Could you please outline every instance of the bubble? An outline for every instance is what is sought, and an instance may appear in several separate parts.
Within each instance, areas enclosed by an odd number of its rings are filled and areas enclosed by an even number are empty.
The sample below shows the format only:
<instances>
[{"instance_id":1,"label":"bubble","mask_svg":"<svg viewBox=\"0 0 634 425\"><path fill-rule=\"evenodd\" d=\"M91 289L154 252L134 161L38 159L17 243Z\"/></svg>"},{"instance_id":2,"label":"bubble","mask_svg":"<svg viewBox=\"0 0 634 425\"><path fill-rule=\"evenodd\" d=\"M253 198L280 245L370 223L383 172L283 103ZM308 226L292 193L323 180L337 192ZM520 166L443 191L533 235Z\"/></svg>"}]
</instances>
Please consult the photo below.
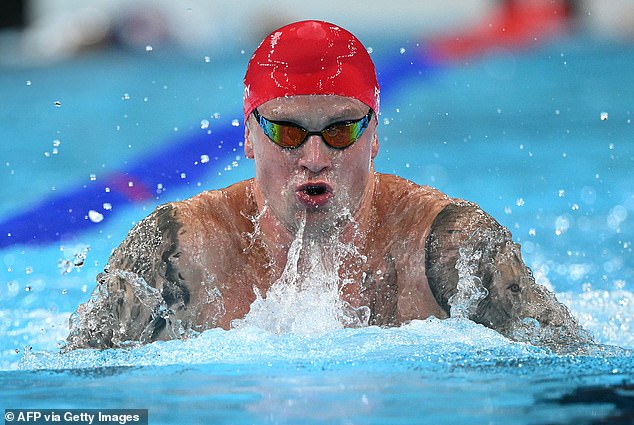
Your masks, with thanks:
<instances>
[{"instance_id":1,"label":"bubble","mask_svg":"<svg viewBox=\"0 0 634 425\"><path fill-rule=\"evenodd\" d=\"M238 119L233 119L231 124L233 125L231 126L237 127L241 124L240 123Z\"/></svg>"},{"instance_id":2,"label":"bubble","mask_svg":"<svg viewBox=\"0 0 634 425\"><path fill-rule=\"evenodd\" d=\"M613 230L618 230L622 222L626 221L628 214L627 209L621 205L617 205L611 209L607 217L607 223L609 227Z\"/></svg>"},{"instance_id":3,"label":"bubble","mask_svg":"<svg viewBox=\"0 0 634 425\"><path fill-rule=\"evenodd\" d=\"M180 178L182 179L186 179L187 177L186 173L182 172L181 174L180 172Z\"/></svg>"},{"instance_id":4,"label":"bubble","mask_svg":"<svg viewBox=\"0 0 634 425\"><path fill-rule=\"evenodd\" d=\"M202 129L206 129L208 128L210 124L209 120L206 119L202 119L200 123L200 128Z\"/></svg>"},{"instance_id":5,"label":"bubble","mask_svg":"<svg viewBox=\"0 0 634 425\"><path fill-rule=\"evenodd\" d=\"M571 226L571 218L567 215L561 215L556 218L555 223L555 234L559 236L560 235L568 231Z\"/></svg>"},{"instance_id":6,"label":"bubble","mask_svg":"<svg viewBox=\"0 0 634 425\"><path fill-rule=\"evenodd\" d=\"M59 108L60 106L61 108L61 101L54 101L54 106Z\"/></svg>"},{"instance_id":7,"label":"bubble","mask_svg":"<svg viewBox=\"0 0 634 425\"><path fill-rule=\"evenodd\" d=\"M32 84L33 83L29 80L27 80L26 83L27 86L31 86Z\"/></svg>"},{"instance_id":8,"label":"bubble","mask_svg":"<svg viewBox=\"0 0 634 425\"><path fill-rule=\"evenodd\" d=\"M205 154L204 154L200 156L200 159L201 163L208 163L210 160L209 156Z\"/></svg>"},{"instance_id":9,"label":"bubble","mask_svg":"<svg viewBox=\"0 0 634 425\"><path fill-rule=\"evenodd\" d=\"M565 196L565 191L564 189L560 189L558 192L558 196L561 198Z\"/></svg>"},{"instance_id":10,"label":"bubble","mask_svg":"<svg viewBox=\"0 0 634 425\"><path fill-rule=\"evenodd\" d=\"M204 62L206 63L210 63L211 61L211 60L210 56L204 56Z\"/></svg>"},{"instance_id":11,"label":"bubble","mask_svg":"<svg viewBox=\"0 0 634 425\"><path fill-rule=\"evenodd\" d=\"M88 213L88 218L94 223L100 223L102 220L103 222L104 217L102 214L94 210L90 210Z\"/></svg>"},{"instance_id":12,"label":"bubble","mask_svg":"<svg viewBox=\"0 0 634 425\"><path fill-rule=\"evenodd\" d=\"M153 51L153 47L150 45L146 45L145 50L146 52L150 52Z\"/></svg>"},{"instance_id":13,"label":"bubble","mask_svg":"<svg viewBox=\"0 0 634 425\"><path fill-rule=\"evenodd\" d=\"M124 101L130 100L130 97L129 93L124 93L122 96L122 100L126 100Z\"/></svg>"},{"instance_id":14,"label":"bubble","mask_svg":"<svg viewBox=\"0 0 634 425\"><path fill-rule=\"evenodd\" d=\"M92 173L90 175L90 181L96 181L97 179L97 178L96 174Z\"/></svg>"},{"instance_id":15,"label":"bubble","mask_svg":"<svg viewBox=\"0 0 634 425\"><path fill-rule=\"evenodd\" d=\"M401 47L399 51L401 53L399 54L404 54L406 51L406 49L402 47Z\"/></svg>"},{"instance_id":16,"label":"bubble","mask_svg":"<svg viewBox=\"0 0 634 425\"><path fill-rule=\"evenodd\" d=\"M522 198L518 198L516 201L516 205L519 207L521 207L525 205L525 200Z\"/></svg>"},{"instance_id":17,"label":"bubble","mask_svg":"<svg viewBox=\"0 0 634 425\"><path fill-rule=\"evenodd\" d=\"M596 192L594 188L589 186L586 186L582 188L581 193L581 198L584 203L588 205L592 204L596 201L597 197L597 196Z\"/></svg>"},{"instance_id":18,"label":"bubble","mask_svg":"<svg viewBox=\"0 0 634 425\"><path fill-rule=\"evenodd\" d=\"M112 205L109 203L103 203L103 208L108 211L112 210Z\"/></svg>"},{"instance_id":19,"label":"bubble","mask_svg":"<svg viewBox=\"0 0 634 425\"><path fill-rule=\"evenodd\" d=\"M605 121L608 120L608 113L606 112L601 112L600 117L601 121Z\"/></svg>"}]
</instances>

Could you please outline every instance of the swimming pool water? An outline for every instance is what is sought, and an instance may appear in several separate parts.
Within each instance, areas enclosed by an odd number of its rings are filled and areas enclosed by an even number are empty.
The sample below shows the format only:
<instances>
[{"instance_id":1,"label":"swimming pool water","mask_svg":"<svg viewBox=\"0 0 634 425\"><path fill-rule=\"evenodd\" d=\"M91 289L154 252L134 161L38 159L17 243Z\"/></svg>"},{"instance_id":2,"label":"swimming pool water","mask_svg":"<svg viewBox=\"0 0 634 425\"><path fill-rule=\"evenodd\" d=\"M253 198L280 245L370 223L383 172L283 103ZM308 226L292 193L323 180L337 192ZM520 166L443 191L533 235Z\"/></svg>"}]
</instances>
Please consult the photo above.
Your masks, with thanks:
<instances>
[{"instance_id":1,"label":"swimming pool water","mask_svg":"<svg viewBox=\"0 0 634 425\"><path fill-rule=\"evenodd\" d=\"M215 329L187 341L162 342L131 350L58 352L70 313L91 294L95 276L132 225L156 205L150 201L118 212L108 224L55 245L11 247L0 251L0 397L5 408L148 408L151 423L479 423L632 423L634 419L634 325L633 256L634 192L631 173L634 163L632 115L634 94L634 48L630 45L569 38L525 52L498 51L466 63L445 66L383 86L378 169L438 187L449 194L475 201L512 231L539 282L550 285L603 347L584 355L557 355L540 348L511 342L486 328L456 319L417 321L397 329L338 329L315 337L287 334L277 335L252 327L224 331ZM56 192L89 182L166 146L209 120L213 130L216 115L240 119L241 79L247 58L239 52L218 56L173 54L156 50L150 55L107 50L43 68L1 69L0 82L6 98L0 110L1 155L0 218ZM161 201L186 198L204 188L221 187L252 175L252 163L240 158L237 166L165 195ZM414 43L396 42L373 45L378 68L415 50ZM77 255L87 254L83 266L71 266Z\"/></svg>"}]
</instances>

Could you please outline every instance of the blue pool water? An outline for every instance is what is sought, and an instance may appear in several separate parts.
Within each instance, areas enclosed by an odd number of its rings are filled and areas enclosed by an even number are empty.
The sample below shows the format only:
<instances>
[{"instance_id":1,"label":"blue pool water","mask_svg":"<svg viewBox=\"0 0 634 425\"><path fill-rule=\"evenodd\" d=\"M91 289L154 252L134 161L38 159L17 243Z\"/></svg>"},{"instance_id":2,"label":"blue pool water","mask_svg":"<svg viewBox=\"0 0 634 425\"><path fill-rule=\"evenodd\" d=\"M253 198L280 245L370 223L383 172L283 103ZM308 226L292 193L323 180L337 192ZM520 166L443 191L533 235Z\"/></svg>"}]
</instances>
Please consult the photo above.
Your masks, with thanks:
<instances>
[{"instance_id":1,"label":"blue pool water","mask_svg":"<svg viewBox=\"0 0 634 425\"><path fill-rule=\"evenodd\" d=\"M335 329L316 335L273 334L255 327L209 331L191 340L163 342L131 350L57 352L67 333L68 316L89 294L112 249L124 238L131 225L149 213L157 203L187 197L205 188L221 187L253 175L252 164L237 154L231 165L161 194L161 201L148 200L116 211L106 223L53 244L8 246L0 251L0 400L3 408L148 408L151 423L336 423L340 424L457 423L551 424L634 423L634 262L634 188L631 172L634 165L634 74L634 46L573 37L521 52L497 51L465 63L440 66L386 80L382 87L381 148L376 167L476 202L512 231L539 282L550 286L601 345L585 355L558 355L541 348L512 342L490 330L459 319L417 321L399 328ZM241 117L241 78L248 57L239 51L219 55L154 51L149 54L105 50L47 67L0 68L3 103L0 107L0 219L32 207L37 201L94 182L146 158L197 131L206 120L212 132ZM389 67L406 70L416 43L397 41L371 44L379 72Z\"/></svg>"}]
</instances>

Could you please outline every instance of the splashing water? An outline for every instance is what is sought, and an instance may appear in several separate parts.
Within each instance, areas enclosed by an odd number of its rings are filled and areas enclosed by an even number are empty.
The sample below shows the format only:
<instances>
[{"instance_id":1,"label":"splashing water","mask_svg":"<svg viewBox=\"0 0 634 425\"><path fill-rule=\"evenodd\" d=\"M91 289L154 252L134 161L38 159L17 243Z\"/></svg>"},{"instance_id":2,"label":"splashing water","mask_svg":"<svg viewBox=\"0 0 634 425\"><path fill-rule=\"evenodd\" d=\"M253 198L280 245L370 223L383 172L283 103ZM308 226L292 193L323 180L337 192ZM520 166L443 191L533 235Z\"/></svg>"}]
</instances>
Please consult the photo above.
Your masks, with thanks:
<instances>
[{"instance_id":1,"label":"splashing water","mask_svg":"<svg viewBox=\"0 0 634 425\"><path fill-rule=\"evenodd\" d=\"M281 276L268 290L264 298L256 288L256 299L252 304L249 312L244 319L236 320L231 324L233 328L257 327L276 334L291 333L306 336L318 336L333 330L349 327L364 327L368 325L370 314L369 308L364 306L355 308L341 298L339 270L344 255L352 249L333 238L332 244L324 244L305 236L305 219L304 219L289 250L285 268Z\"/></svg>"},{"instance_id":2,"label":"splashing water","mask_svg":"<svg viewBox=\"0 0 634 425\"><path fill-rule=\"evenodd\" d=\"M488 295L488 291L482 283L480 278L474 275L477 271L477 264L481 258L482 254L479 250L474 252L473 247L466 246L459 249L459 257L456 263L456 268L459 276L457 284L456 293L449 298L450 314L451 318L461 318L468 319L475 313L479 303Z\"/></svg>"}]
</instances>

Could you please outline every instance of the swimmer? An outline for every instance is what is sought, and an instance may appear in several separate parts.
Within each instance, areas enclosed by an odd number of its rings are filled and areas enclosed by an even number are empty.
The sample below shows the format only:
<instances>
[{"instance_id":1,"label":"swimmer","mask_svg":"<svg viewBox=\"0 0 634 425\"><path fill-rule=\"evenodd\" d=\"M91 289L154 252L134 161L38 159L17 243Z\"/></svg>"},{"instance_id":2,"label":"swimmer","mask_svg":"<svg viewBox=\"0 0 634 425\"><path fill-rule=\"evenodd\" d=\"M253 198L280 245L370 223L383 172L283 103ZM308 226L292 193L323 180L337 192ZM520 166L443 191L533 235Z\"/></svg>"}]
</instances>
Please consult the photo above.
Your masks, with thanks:
<instances>
[{"instance_id":1,"label":"swimmer","mask_svg":"<svg viewBox=\"0 0 634 425\"><path fill-rule=\"evenodd\" d=\"M258 297L264 297L293 265L297 274L308 274L315 262L329 262L327 255L315 255L315 246L333 255L332 268L338 278L338 298L355 312L368 312L355 325L397 326L415 319L464 317L496 330L512 339L547 345L581 341L589 338L568 311L546 288L537 284L507 230L474 204L448 196L432 188L374 170L374 160L380 150L378 137L379 91L374 65L364 45L350 32L330 23L312 20L294 23L276 30L261 43L250 60L244 77L245 155L255 162L255 177L223 189L206 191L189 199L161 206L134 227L113 253L90 300L79 308L72 321L66 349L122 347L183 337L212 328L230 329L235 322L245 318Z\"/></svg>"}]
</instances>

